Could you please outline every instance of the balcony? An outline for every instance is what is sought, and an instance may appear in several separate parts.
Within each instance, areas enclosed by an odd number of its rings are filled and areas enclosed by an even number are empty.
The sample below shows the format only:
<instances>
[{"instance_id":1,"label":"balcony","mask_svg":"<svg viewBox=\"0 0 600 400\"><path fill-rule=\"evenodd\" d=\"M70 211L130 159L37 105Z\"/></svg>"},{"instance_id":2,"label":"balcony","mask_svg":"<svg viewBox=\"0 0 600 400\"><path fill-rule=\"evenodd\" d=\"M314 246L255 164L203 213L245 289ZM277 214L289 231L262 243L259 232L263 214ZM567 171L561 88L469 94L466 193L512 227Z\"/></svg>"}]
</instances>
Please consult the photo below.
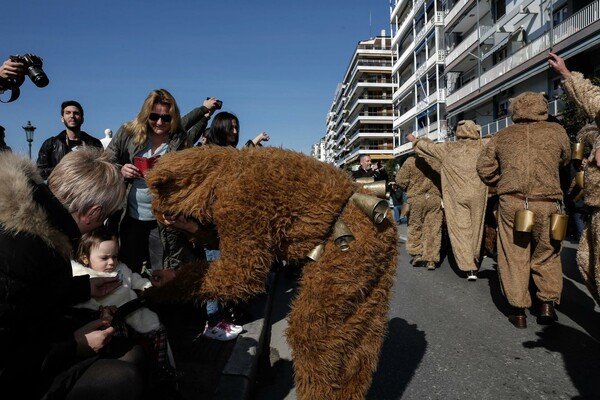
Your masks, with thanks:
<instances>
[{"instance_id":1,"label":"balcony","mask_svg":"<svg viewBox=\"0 0 600 400\"><path fill-rule=\"evenodd\" d=\"M476 79L447 96L447 103L450 105L467 96L473 93L483 86L492 82L497 79L501 78L504 74L521 65L539 54L547 52L551 46L559 43L564 40L600 19L600 1L596 1L572 16L556 27L551 32L547 32L543 35L517 51L481 75L480 80Z\"/></svg>"},{"instance_id":2,"label":"balcony","mask_svg":"<svg viewBox=\"0 0 600 400\"><path fill-rule=\"evenodd\" d=\"M454 19L458 15L463 13L465 9L472 1L473 0L459 0L454 6L445 16L445 21L448 23Z\"/></svg>"},{"instance_id":3,"label":"balcony","mask_svg":"<svg viewBox=\"0 0 600 400\"><path fill-rule=\"evenodd\" d=\"M409 89L413 87L416 81L416 75L412 74L393 95L393 98L396 99L398 98Z\"/></svg>"},{"instance_id":4,"label":"balcony","mask_svg":"<svg viewBox=\"0 0 600 400\"><path fill-rule=\"evenodd\" d=\"M413 12L414 8L407 13L407 14L405 18L401 23L397 31L396 31L392 40L392 47L396 45L402 36L405 34L409 27L412 29L413 19Z\"/></svg>"},{"instance_id":5,"label":"balcony","mask_svg":"<svg viewBox=\"0 0 600 400\"><path fill-rule=\"evenodd\" d=\"M460 43L446 55L446 60L445 58L446 66L450 64L463 54L476 43L478 43L480 36L485 35L483 34L492 28L484 25L479 27L479 30L476 29L470 34Z\"/></svg>"}]
</instances>

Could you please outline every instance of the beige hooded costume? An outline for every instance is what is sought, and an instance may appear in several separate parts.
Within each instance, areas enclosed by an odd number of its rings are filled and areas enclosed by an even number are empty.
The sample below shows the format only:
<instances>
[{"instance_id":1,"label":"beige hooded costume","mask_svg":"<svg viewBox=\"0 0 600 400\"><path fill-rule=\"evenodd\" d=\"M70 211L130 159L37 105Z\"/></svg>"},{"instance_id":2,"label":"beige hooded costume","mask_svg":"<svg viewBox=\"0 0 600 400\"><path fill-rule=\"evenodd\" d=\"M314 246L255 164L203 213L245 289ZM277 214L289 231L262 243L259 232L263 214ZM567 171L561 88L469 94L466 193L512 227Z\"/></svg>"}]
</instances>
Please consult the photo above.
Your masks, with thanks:
<instances>
[{"instance_id":1,"label":"beige hooded costume","mask_svg":"<svg viewBox=\"0 0 600 400\"><path fill-rule=\"evenodd\" d=\"M577 137L577 141L584 144L586 155L591 154L583 168L584 172L584 185L583 192L585 205L589 207L590 213L581 236L577 253L577 263L584 282L597 303L600 304L600 169L593 160L593 156L594 144L600 139L600 133L596 124L588 124L579 131Z\"/></svg>"},{"instance_id":2,"label":"beige hooded costume","mask_svg":"<svg viewBox=\"0 0 600 400\"><path fill-rule=\"evenodd\" d=\"M434 266L440 259L441 236L443 216L441 201L439 173L435 171L439 169L439 164L433 163L433 168L422 158L411 156L404 163L396 175L396 182L400 188L406 192L410 210L408 217L406 250L413 258L413 265L422 262L428 263L428 267Z\"/></svg>"},{"instance_id":3,"label":"beige hooded costume","mask_svg":"<svg viewBox=\"0 0 600 400\"><path fill-rule=\"evenodd\" d=\"M482 241L484 219L487 201L487 187L479 178L476 168L476 164L484 145L480 137L481 127L472 121L460 121L456 133L457 138L465 140L454 142L434 143L427 139L418 139L413 142L413 147L417 155L424 158L429 162L433 159L437 162L441 162L441 177L442 197L444 201L444 210L448 232L452 247L453 253L459 268L463 271L476 271L478 267Z\"/></svg>"},{"instance_id":4,"label":"beige hooded costume","mask_svg":"<svg viewBox=\"0 0 600 400\"><path fill-rule=\"evenodd\" d=\"M514 124L498 132L484 149L477 163L477 170L484 183L496 186L499 197L498 220L498 270L504 294L511 305L517 308L530 308L532 303L528 287L531 276L538 290L537 295L540 301L559 303L562 290L562 269L560 257L561 242L550 239L550 214L557 212L557 203L562 202L563 195L559 180L559 167L570 161L570 144L567 134L560 124L546 121L548 103L542 93L526 92L511 100L509 108ZM534 211L536 222L531 233L514 232L515 213L525 207L527 197L528 210Z\"/></svg>"},{"instance_id":5,"label":"beige hooded costume","mask_svg":"<svg viewBox=\"0 0 600 400\"><path fill-rule=\"evenodd\" d=\"M586 223L580 241L577 256L578 265L584 281L590 292L600 305L600 211L600 170L597 165L597 160L594 160L594 153L600 146L600 135L597 128L591 133L589 125L578 133L578 141L584 143L586 150L590 150L590 155L585 169L584 200L585 205L591 207L591 213ZM568 96L580 106L590 117L595 119L597 127L600 120L600 88L587 79L580 72L571 72L571 76L562 82Z\"/></svg>"}]
</instances>

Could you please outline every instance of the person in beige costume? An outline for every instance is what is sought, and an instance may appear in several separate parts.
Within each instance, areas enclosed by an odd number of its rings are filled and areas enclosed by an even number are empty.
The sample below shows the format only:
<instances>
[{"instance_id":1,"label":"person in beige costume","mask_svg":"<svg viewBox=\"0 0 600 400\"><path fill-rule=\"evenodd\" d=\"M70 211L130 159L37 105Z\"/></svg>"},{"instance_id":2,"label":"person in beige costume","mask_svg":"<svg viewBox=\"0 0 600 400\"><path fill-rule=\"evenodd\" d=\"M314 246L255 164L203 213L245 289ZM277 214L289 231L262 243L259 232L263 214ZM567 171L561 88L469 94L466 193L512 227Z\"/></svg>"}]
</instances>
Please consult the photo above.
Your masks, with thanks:
<instances>
[{"instance_id":1,"label":"person in beige costume","mask_svg":"<svg viewBox=\"0 0 600 400\"><path fill-rule=\"evenodd\" d=\"M517 328L527 327L525 309L533 306L528 283L531 276L537 288L536 296L542 303L538 319L539 324L549 324L556 320L554 305L560 302L562 287L562 267L560 258L561 242L550 238L550 215L555 213L563 198L559 177L559 168L570 161L570 143L565 130L560 124L547 121L548 102L542 93L525 92L511 100L509 108L514 124L498 132L490 141L481 154L477 163L478 174L484 183L496 186L499 197L498 218L498 271L503 291L509 303L514 309L508 320ZM514 232L515 212L528 207L535 215L535 225L530 233Z\"/></svg>"},{"instance_id":2,"label":"person in beige costume","mask_svg":"<svg viewBox=\"0 0 600 400\"><path fill-rule=\"evenodd\" d=\"M412 134L407 135L407 139L412 142L417 156L425 158L428 163L432 161L441 163L441 180L442 196L447 227L454 257L460 270L466 272L467 279L473 281L477 279L476 272L479 266L479 261L481 250L485 212L487 203L487 187L479 178L476 168L476 164L484 145L480 137L481 127L469 119L458 123L456 135L457 139L465 139L455 142L435 143L428 139L415 138Z\"/></svg>"},{"instance_id":3,"label":"person in beige costume","mask_svg":"<svg viewBox=\"0 0 600 400\"><path fill-rule=\"evenodd\" d=\"M584 178L583 197L585 206L589 209L589 214L580 239L576 258L579 270L582 276L584 282L590 293L600 306L600 168L594 161L594 156L595 144L600 138L600 132L596 124L587 124L577 133L577 141L584 144L585 151L584 152L587 156L582 163L582 168L584 172Z\"/></svg>"},{"instance_id":4,"label":"person in beige costume","mask_svg":"<svg viewBox=\"0 0 600 400\"><path fill-rule=\"evenodd\" d=\"M439 168L439 164L431 166L422 158L412 156L407 158L395 177L396 184L406 193L410 209L408 217L406 250L413 258L412 262L413 266L426 265L427 269L434 270L440 259L441 237L443 214L441 202Z\"/></svg>"},{"instance_id":5,"label":"person in beige costume","mask_svg":"<svg viewBox=\"0 0 600 400\"><path fill-rule=\"evenodd\" d=\"M595 125L589 124L585 126L578 132L577 141L583 143L587 157L584 161L584 204L590 208L590 212L580 240L577 255L577 263L584 282L597 303L600 304L600 133L597 128L600 120L600 88L587 79L579 72L569 71L562 58L553 53L549 53L549 64L563 79L562 84L568 96L580 106L588 115L596 121Z\"/></svg>"}]
</instances>

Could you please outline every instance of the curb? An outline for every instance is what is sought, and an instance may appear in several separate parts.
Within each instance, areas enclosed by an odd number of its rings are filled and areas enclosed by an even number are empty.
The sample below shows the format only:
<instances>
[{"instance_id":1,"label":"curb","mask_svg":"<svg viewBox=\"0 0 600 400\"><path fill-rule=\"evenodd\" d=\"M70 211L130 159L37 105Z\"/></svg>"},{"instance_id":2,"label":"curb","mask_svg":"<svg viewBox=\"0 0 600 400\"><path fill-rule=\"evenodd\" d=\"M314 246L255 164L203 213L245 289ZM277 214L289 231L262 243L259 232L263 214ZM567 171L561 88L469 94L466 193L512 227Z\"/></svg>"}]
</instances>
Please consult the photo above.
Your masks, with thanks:
<instances>
[{"instance_id":1,"label":"curb","mask_svg":"<svg viewBox=\"0 0 600 400\"><path fill-rule=\"evenodd\" d=\"M270 273L269 280L270 284L267 294L259 297L250 303L252 314L259 317L248 324L243 325L245 332L239 335L233 350L223 370L213 398L223 400L250 400L256 385L259 366L259 360L265 345L269 344L264 342L267 336L269 317L271 312L275 281Z\"/></svg>"}]
</instances>

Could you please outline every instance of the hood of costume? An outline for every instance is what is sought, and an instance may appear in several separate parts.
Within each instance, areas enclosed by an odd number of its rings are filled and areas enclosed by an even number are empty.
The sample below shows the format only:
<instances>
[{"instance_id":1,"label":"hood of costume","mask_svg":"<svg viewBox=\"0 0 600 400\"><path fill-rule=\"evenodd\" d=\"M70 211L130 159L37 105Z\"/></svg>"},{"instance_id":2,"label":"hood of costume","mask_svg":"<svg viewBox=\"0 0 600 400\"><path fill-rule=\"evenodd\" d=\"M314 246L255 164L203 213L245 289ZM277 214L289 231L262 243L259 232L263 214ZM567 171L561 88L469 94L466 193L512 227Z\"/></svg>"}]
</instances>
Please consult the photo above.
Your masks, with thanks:
<instances>
[{"instance_id":1,"label":"hood of costume","mask_svg":"<svg viewBox=\"0 0 600 400\"><path fill-rule=\"evenodd\" d=\"M511 100L509 109L512 113L513 124L499 131L486 146L478 159L477 170L480 177L486 185L496 185L498 195L509 194L517 194L530 197L562 200L563 196L560 184L559 169L570 161L571 148L569 139L563 127L558 123L546 121L547 117L547 101L542 93L526 92Z\"/></svg>"}]
</instances>

